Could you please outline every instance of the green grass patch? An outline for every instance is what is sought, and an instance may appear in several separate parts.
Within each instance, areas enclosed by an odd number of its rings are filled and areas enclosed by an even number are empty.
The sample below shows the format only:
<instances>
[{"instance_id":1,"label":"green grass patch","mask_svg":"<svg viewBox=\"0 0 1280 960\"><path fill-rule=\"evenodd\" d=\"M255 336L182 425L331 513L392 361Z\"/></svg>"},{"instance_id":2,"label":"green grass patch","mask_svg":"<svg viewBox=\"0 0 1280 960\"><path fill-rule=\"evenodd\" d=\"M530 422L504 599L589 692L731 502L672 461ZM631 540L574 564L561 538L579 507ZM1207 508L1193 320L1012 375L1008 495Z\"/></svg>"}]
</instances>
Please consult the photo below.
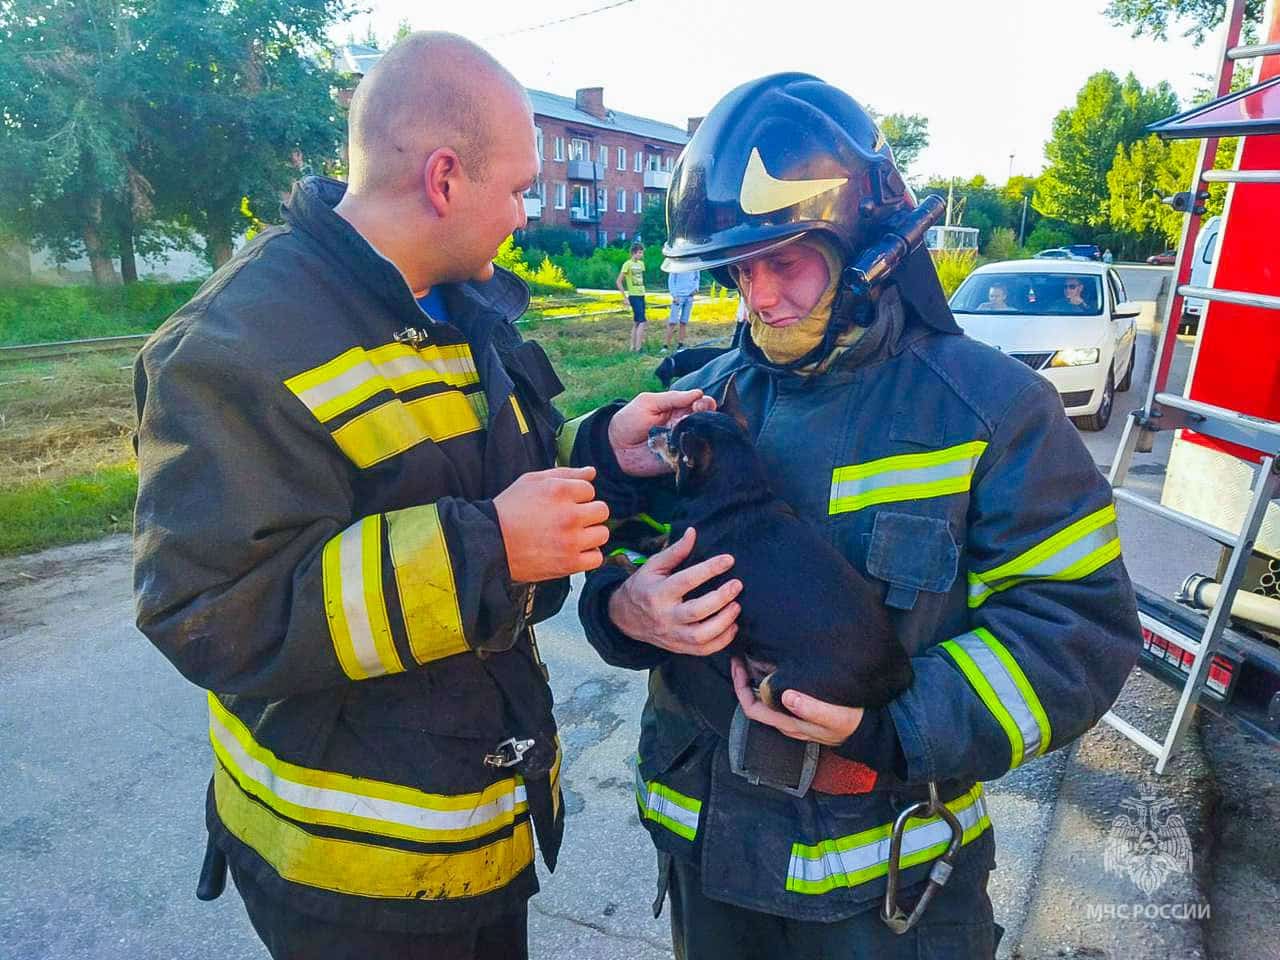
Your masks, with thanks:
<instances>
[{"instance_id":1,"label":"green grass patch","mask_svg":"<svg viewBox=\"0 0 1280 960\"><path fill-rule=\"evenodd\" d=\"M126 285L100 288L88 286L51 287L31 285L0 288L0 346L21 345L54 341L149 333L187 301L199 287L199 281L169 284L143 282Z\"/></svg>"},{"instance_id":2,"label":"green grass patch","mask_svg":"<svg viewBox=\"0 0 1280 960\"><path fill-rule=\"evenodd\" d=\"M37 481L0 491L0 516L6 519L0 526L0 555L11 555L95 538L131 529L133 508L137 493L137 476L134 464L125 464L54 482Z\"/></svg>"}]
</instances>

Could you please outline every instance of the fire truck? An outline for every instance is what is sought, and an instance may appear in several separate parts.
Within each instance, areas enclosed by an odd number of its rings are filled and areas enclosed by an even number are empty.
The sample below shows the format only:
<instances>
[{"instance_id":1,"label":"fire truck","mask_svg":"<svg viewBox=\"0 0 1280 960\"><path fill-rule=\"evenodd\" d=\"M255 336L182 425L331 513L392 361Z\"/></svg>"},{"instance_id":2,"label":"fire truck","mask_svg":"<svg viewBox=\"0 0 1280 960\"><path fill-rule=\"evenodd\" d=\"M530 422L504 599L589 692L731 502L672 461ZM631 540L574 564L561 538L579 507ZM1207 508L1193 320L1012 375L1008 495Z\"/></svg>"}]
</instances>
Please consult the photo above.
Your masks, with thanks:
<instances>
[{"instance_id":1,"label":"fire truck","mask_svg":"<svg viewBox=\"0 0 1280 960\"><path fill-rule=\"evenodd\" d=\"M1154 738L1113 713L1105 720L1153 755L1160 774L1174 755L1198 707L1219 712L1276 746L1280 744L1280 504L1280 281L1280 0L1271 0L1264 18L1261 43L1241 45L1246 0L1232 0L1223 38L1216 98L1148 128L1166 138L1196 138L1202 142L1190 189L1170 200L1186 216L1146 403L1128 420L1110 476L1117 501L1141 508L1213 540L1222 548L1216 570L1191 571L1176 598L1137 586L1144 640L1142 666L1180 690L1179 703L1164 737ZM1156 433L1175 432L1160 501L1144 498L1125 486L1135 455L1152 452ZM1208 184L1228 184L1214 261L1204 286L1191 281ZM1170 372L1185 299L1204 302L1186 385L1180 393L1169 391ZM1232 169L1213 169L1219 138L1241 137ZM1241 64L1253 67L1252 83L1233 91L1232 77Z\"/></svg>"}]
</instances>

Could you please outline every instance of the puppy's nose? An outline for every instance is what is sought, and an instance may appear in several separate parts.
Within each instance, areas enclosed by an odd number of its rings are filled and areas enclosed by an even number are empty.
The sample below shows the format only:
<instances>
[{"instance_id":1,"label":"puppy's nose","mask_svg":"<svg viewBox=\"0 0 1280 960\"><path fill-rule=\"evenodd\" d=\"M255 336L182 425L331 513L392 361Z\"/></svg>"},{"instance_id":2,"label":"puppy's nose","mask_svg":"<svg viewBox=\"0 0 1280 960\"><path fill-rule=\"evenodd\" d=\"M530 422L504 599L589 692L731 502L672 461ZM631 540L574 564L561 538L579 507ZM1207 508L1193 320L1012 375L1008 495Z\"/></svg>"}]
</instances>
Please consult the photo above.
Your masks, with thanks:
<instances>
[{"instance_id":1,"label":"puppy's nose","mask_svg":"<svg viewBox=\"0 0 1280 960\"><path fill-rule=\"evenodd\" d=\"M670 433L670 429L665 427L655 426L650 429L648 436L651 442Z\"/></svg>"}]
</instances>

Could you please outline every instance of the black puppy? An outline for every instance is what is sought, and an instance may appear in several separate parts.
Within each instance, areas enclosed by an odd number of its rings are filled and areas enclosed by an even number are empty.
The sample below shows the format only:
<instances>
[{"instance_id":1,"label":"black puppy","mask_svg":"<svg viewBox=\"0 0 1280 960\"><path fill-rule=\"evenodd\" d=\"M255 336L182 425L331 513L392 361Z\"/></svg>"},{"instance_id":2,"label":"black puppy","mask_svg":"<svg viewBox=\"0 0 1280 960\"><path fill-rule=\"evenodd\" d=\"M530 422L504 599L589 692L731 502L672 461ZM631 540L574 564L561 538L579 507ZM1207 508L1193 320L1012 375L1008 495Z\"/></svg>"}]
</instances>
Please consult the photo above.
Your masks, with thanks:
<instances>
[{"instance_id":1,"label":"black puppy","mask_svg":"<svg viewBox=\"0 0 1280 960\"><path fill-rule=\"evenodd\" d=\"M679 504L669 536L673 543L691 526L696 530L696 544L686 566L726 552L735 558L735 566L697 592L706 593L731 578L741 579L739 631L729 650L768 672L758 688L761 699L780 710L782 693L793 688L828 702L851 706L882 706L912 682L911 662L897 639L876 587L864 577L819 533L772 492L738 407L737 394L731 381L717 413L693 413L669 429L655 428L650 435L649 448L674 467Z\"/></svg>"}]
</instances>

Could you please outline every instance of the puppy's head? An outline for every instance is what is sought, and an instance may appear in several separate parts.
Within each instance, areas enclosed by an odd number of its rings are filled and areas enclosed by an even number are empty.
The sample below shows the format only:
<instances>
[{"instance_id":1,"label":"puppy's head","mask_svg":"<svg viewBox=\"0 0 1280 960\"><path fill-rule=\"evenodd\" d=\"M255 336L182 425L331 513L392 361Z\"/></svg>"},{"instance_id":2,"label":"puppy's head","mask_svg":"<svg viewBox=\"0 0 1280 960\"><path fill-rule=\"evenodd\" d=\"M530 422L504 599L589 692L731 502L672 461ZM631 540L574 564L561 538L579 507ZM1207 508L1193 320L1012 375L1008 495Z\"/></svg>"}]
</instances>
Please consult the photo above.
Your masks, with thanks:
<instances>
[{"instance_id":1,"label":"puppy's head","mask_svg":"<svg viewBox=\"0 0 1280 960\"><path fill-rule=\"evenodd\" d=\"M684 494L699 490L719 474L724 473L746 479L755 472L756 456L748 432L748 424L731 377L716 412L702 412L691 414L670 427L651 428L648 444L650 449L675 472L677 491Z\"/></svg>"}]
</instances>

